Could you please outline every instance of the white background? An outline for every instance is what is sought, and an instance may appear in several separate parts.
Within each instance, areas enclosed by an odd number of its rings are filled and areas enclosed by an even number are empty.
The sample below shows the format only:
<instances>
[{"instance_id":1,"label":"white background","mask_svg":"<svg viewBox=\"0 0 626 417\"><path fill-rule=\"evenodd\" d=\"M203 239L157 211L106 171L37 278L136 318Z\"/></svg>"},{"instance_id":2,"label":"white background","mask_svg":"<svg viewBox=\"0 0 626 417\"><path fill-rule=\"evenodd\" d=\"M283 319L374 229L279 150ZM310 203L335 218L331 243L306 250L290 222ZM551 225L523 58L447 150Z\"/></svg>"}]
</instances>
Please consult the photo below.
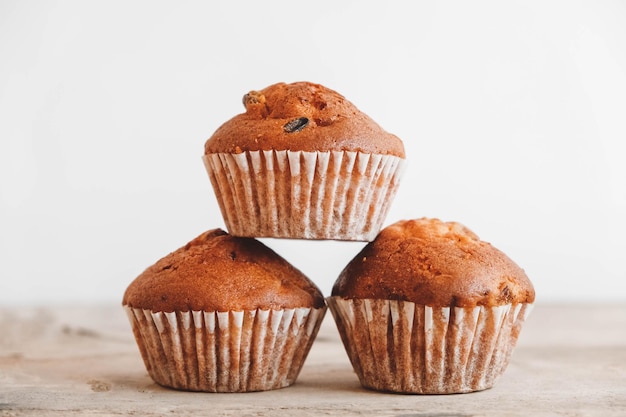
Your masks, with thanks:
<instances>
[{"instance_id":1,"label":"white background","mask_svg":"<svg viewBox=\"0 0 626 417\"><path fill-rule=\"evenodd\" d=\"M445 1L441 2L323 1L308 2L276 1L1 1L0 13L0 305L78 302L119 302L127 285L146 267L207 229L225 227L201 159L204 142L222 122L243 111L242 94L281 81L314 81L336 90L405 142L409 165L386 222L425 216L459 221L506 253L525 269L537 289L538 302L626 301L626 151L626 3L618 1ZM364 245L357 242L314 242L266 239L262 240L311 277L327 295L340 270Z\"/></svg>"}]
</instances>

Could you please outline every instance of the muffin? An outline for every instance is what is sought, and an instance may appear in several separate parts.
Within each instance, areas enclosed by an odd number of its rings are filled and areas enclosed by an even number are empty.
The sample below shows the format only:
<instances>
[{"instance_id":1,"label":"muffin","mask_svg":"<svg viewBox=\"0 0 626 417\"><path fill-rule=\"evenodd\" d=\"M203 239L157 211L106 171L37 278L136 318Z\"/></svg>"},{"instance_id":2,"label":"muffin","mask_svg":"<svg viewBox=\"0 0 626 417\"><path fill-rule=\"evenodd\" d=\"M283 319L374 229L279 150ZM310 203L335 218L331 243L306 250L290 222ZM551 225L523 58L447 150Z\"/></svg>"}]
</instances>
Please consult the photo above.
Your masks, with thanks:
<instances>
[{"instance_id":1,"label":"muffin","mask_svg":"<svg viewBox=\"0 0 626 417\"><path fill-rule=\"evenodd\" d=\"M241 392L271 390L288 386L295 382L316 335L326 310L323 294L308 278L269 248L255 239L233 237L218 228L204 233L149 267L128 286L122 300L144 363L151 378L160 385L183 390L215 392Z\"/></svg>"},{"instance_id":2,"label":"muffin","mask_svg":"<svg viewBox=\"0 0 626 417\"><path fill-rule=\"evenodd\" d=\"M428 394L463 393L490 388L505 370L521 329L535 299L534 289L525 272L503 253L459 223L424 218L397 222L383 229L373 242L368 243L358 255L351 260L338 277L327 300L351 363L362 385L373 390L403 393Z\"/></svg>"},{"instance_id":3,"label":"muffin","mask_svg":"<svg viewBox=\"0 0 626 417\"><path fill-rule=\"evenodd\" d=\"M378 124L338 93L321 85L308 82L277 83L259 91L251 91L242 97L246 111L223 123L205 143L203 160L229 233L236 236L371 241L379 231L398 187L405 160L404 145L398 137L383 130Z\"/></svg>"}]
</instances>

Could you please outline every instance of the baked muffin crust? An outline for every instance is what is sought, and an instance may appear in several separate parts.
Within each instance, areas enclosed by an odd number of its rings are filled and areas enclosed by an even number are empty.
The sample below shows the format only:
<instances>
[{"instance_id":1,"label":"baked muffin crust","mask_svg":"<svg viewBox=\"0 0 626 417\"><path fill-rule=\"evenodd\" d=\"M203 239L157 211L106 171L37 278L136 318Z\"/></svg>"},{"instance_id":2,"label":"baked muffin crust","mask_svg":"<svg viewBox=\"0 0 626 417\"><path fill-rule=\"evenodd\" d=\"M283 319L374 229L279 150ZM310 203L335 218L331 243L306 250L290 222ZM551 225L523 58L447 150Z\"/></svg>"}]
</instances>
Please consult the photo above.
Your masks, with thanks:
<instances>
[{"instance_id":1,"label":"baked muffin crust","mask_svg":"<svg viewBox=\"0 0 626 417\"><path fill-rule=\"evenodd\" d=\"M180 311L235 311L261 309L278 309L304 307L318 308L324 306L324 299L320 290L301 272L257 239L233 237L220 229L213 229L202 234L180 248L164 257L148 268L129 285L123 297L123 304L131 307L165 312Z\"/></svg>"},{"instance_id":2,"label":"baked muffin crust","mask_svg":"<svg viewBox=\"0 0 626 417\"><path fill-rule=\"evenodd\" d=\"M223 124L205 143L205 154L214 153L240 153L248 151L270 150L313 151L352 151L405 157L404 146L399 138L385 131L375 122L338 93L321 85L308 82L297 82L292 84L280 83L274 84L260 91L251 91L242 97L246 112L238 115Z\"/></svg>"},{"instance_id":3,"label":"baked muffin crust","mask_svg":"<svg viewBox=\"0 0 626 417\"><path fill-rule=\"evenodd\" d=\"M332 295L350 299L383 299L402 300L435 307L455 306L460 307L472 307L480 305L489 307L512 303L532 303L535 298L534 288L523 270L502 252L486 242L482 241L470 230L459 223L424 218L397 222L383 229L374 241L370 242L342 271L333 288Z\"/></svg>"}]
</instances>

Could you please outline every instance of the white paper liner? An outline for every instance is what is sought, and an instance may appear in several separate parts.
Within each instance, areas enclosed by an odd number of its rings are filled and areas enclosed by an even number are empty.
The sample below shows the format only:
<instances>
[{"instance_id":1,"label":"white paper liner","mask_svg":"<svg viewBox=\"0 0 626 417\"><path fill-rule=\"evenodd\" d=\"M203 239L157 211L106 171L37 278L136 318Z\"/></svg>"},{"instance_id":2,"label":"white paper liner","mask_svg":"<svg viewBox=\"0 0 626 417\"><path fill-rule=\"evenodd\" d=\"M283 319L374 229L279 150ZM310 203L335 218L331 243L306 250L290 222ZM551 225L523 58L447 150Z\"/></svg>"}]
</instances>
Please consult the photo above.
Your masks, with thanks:
<instances>
[{"instance_id":1,"label":"white paper liner","mask_svg":"<svg viewBox=\"0 0 626 417\"><path fill-rule=\"evenodd\" d=\"M196 311L180 312L157 312L124 306L132 327L143 360L150 377L160 385L184 390L214 392L238 392L261 391L282 388L294 383L307 356L326 311L326 306L317 309L307 308L213 312Z\"/></svg>"},{"instance_id":2,"label":"white paper liner","mask_svg":"<svg viewBox=\"0 0 626 417\"><path fill-rule=\"evenodd\" d=\"M532 304L510 304L497 307L453 308L435 308L403 301L366 299L352 300L329 296L327 302L334 318L348 356L361 383L365 387L380 391L421 394L439 394L462 393L487 389L492 387L499 376L504 372L524 321L532 309Z\"/></svg>"},{"instance_id":3,"label":"white paper liner","mask_svg":"<svg viewBox=\"0 0 626 417\"><path fill-rule=\"evenodd\" d=\"M336 151L320 152L280 151L269 150L244 152L239 154L219 153L204 155L203 160L229 233L237 236L372 241L379 232L398 187L405 160L397 156Z\"/></svg>"}]
</instances>

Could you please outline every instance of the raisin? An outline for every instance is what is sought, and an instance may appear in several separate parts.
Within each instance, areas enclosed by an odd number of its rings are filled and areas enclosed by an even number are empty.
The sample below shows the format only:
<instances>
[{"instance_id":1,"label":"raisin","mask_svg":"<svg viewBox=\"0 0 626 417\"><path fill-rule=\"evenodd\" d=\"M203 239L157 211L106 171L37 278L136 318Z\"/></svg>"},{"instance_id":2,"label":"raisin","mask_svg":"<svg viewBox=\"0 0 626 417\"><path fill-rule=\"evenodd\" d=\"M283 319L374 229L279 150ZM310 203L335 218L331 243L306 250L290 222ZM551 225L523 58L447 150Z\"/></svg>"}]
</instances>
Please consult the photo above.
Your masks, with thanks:
<instances>
[{"instance_id":1,"label":"raisin","mask_svg":"<svg viewBox=\"0 0 626 417\"><path fill-rule=\"evenodd\" d=\"M299 117L301 118L294 119L286 123L283 127L284 131L288 133L293 133L298 132L308 125L309 121L309 119L305 117Z\"/></svg>"}]
</instances>

